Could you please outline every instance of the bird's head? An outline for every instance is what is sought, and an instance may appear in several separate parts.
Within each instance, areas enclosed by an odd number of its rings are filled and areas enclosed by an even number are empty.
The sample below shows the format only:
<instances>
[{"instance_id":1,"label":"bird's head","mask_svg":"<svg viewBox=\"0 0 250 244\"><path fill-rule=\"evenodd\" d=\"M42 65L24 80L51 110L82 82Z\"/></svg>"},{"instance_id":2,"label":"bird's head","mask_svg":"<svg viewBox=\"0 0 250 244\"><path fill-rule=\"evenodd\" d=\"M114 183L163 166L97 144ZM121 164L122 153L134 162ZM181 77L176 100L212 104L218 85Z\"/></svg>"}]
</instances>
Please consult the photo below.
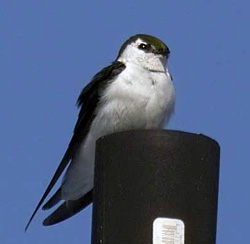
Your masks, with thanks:
<instances>
[{"instance_id":1,"label":"bird's head","mask_svg":"<svg viewBox=\"0 0 250 244\"><path fill-rule=\"evenodd\" d=\"M168 58L170 53L169 49L166 44L156 37L144 34L138 34L133 36L126 40L120 49L117 60L125 63L130 62L143 67L144 68L152 71L165 72Z\"/></svg>"}]
</instances>

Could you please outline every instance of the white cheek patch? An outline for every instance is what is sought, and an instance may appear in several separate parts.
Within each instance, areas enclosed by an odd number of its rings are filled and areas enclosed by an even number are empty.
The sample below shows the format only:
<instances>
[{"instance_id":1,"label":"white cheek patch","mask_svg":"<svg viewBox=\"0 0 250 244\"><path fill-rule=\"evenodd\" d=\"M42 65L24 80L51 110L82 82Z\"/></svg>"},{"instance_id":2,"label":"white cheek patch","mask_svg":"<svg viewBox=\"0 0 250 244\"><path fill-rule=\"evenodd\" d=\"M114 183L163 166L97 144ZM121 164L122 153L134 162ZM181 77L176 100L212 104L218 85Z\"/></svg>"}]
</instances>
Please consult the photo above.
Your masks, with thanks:
<instances>
[{"instance_id":1,"label":"white cheek patch","mask_svg":"<svg viewBox=\"0 0 250 244\"><path fill-rule=\"evenodd\" d=\"M138 47L136 43L132 43L128 45L124 50L118 59L118 61L121 61L125 63L127 62L131 62L136 61L137 57L140 57L144 55L144 52L143 51L138 49Z\"/></svg>"},{"instance_id":2,"label":"white cheek patch","mask_svg":"<svg viewBox=\"0 0 250 244\"><path fill-rule=\"evenodd\" d=\"M147 53L137 47L142 43L146 43L140 39L137 40L137 41L128 45L127 46L122 53L118 59L118 61L120 61L124 63L130 62L152 71L165 72L166 65L166 61L163 61L161 56L160 58L160 56L150 52Z\"/></svg>"}]
</instances>

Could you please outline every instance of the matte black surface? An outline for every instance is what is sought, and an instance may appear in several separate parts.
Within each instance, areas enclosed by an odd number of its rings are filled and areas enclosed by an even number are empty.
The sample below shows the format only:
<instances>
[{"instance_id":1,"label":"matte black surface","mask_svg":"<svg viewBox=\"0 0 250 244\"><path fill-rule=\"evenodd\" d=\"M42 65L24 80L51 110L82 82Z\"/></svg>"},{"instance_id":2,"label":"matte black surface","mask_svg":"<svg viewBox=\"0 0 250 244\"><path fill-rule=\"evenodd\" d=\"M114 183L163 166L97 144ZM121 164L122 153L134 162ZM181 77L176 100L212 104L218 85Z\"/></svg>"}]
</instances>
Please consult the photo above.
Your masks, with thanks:
<instances>
[{"instance_id":1,"label":"matte black surface","mask_svg":"<svg viewBox=\"0 0 250 244\"><path fill-rule=\"evenodd\" d=\"M152 244L152 229L153 221L159 217L165 217L181 219L185 224L185 244L215 244L216 228L219 170L219 146L217 142L205 136L177 131L143 130L117 133L100 138L97 142L94 195L93 216L92 244Z\"/></svg>"}]
</instances>

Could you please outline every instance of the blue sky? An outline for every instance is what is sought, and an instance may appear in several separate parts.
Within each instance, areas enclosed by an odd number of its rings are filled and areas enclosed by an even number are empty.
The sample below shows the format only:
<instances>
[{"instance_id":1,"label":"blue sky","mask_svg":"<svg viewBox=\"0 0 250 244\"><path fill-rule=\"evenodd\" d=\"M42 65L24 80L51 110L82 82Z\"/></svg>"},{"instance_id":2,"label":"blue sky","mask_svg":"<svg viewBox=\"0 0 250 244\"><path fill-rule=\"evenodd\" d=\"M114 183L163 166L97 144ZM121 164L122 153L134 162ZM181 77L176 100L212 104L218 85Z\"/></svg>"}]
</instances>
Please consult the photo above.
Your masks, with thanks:
<instances>
[{"instance_id":1,"label":"blue sky","mask_svg":"<svg viewBox=\"0 0 250 244\"><path fill-rule=\"evenodd\" d=\"M90 243L91 215L91 207L64 223L51 227L44 228L41 224L47 213L40 210L28 232L23 232L26 223L58 164L70 138L77 117L76 100L81 90L96 72L114 60L123 41L135 33L146 33L154 35L165 41L171 49L170 70L174 78L177 97L176 112L168 128L205 134L217 140L221 146L221 170L217 244L248 243L250 205L249 126L250 122L249 107L250 103L249 92L249 65L250 51L249 14L250 2L245 0L206 0L172 1L163 0L153 1L144 0L132 1L109 0L75 1L55 0L32 1L2 0L0 4L0 119L1 123L0 134L1 169L0 174L0 242L4 244L63 243L79 244Z\"/></svg>"}]
</instances>

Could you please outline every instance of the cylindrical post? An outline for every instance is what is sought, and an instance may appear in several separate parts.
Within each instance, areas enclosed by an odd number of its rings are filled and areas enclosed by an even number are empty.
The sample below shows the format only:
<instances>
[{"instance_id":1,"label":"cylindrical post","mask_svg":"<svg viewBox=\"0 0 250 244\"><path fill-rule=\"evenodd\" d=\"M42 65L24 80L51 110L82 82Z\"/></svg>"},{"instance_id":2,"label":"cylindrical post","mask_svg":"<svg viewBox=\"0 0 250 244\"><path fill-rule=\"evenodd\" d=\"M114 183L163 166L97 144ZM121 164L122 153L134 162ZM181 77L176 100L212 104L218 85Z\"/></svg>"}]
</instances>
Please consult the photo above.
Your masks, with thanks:
<instances>
[{"instance_id":1,"label":"cylindrical post","mask_svg":"<svg viewBox=\"0 0 250 244\"><path fill-rule=\"evenodd\" d=\"M167 130L140 130L116 133L100 138L97 142L96 153L95 180L93 210L92 244L152 244L183 243L184 238L186 244L215 244L216 230L219 171L219 158L220 150L217 142L203 135Z\"/></svg>"}]
</instances>

